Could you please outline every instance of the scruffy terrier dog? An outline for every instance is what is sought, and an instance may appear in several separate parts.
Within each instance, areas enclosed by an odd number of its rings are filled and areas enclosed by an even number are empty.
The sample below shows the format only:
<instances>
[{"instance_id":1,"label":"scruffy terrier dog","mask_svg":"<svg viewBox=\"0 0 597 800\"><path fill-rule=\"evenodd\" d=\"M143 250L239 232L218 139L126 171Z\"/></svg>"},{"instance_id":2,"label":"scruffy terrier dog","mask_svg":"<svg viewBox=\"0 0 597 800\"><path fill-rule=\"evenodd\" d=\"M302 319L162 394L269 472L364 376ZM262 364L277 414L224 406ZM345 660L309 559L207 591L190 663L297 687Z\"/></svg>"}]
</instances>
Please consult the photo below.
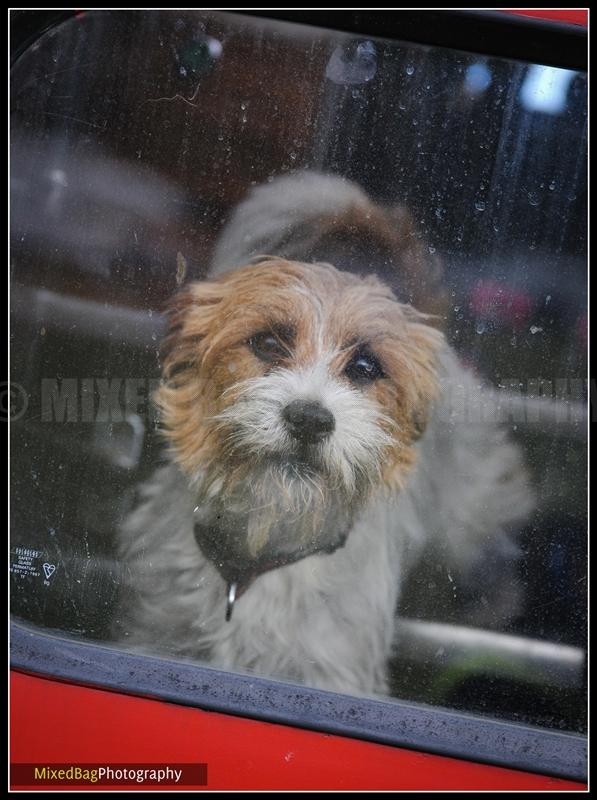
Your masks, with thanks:
<instances>
[{"instance_id":1,"label":"scruffy terrier dog","mask_svg":"<svg viewBox=\"0 0 597 800\"><path fill-rule=\"evenodd\" d=\"M207 281L191 283L173 301L164 352L164 381L156 397L170 446L170 460L142 490L142 503L126 520L120 535L121 554L131 572L133 593L123 604L119 630L132 647L206 660L217 667L247 671L349 693L387 692L386 665L396 632L396 609L402 582L426 542L433 537L449 543L464 563L481 543L526 515L532 503L519 453L496 423L477 424L455 414L455 396L471 399L473 383L429 318L397 298L381 280L340 271L328 264L264 257Z\"/></svg>"}]
</instances>

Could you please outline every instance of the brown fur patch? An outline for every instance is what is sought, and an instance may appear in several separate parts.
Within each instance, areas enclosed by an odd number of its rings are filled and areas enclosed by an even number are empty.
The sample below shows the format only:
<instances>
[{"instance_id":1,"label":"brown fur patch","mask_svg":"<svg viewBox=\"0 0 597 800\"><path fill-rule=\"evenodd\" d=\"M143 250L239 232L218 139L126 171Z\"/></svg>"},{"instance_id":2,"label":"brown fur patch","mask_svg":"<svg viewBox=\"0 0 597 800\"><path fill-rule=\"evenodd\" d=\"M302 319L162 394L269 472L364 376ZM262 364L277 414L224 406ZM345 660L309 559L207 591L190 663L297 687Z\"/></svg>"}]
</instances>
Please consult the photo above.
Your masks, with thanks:
<instances>
[{"instance_id":1,"label":"brown fur patch","mask_svg":"<svg viewBox=\"0 0 597 800\"><path fill-rule=\"evenodd\" d=\"M247 344L251 335L283 325L294 332L290 355L279 364L291 369L309 365L324 351L334 353L331 368L336 379L349 381L343 372L357 342L368 344L382 363L385 377L361 388L392 422L386 424L397 443L385 452L381 472L386 487L396 489L414 462L413 442L419 437L436 390L436 355L444 338L430 326L428 318L406 305L398 303L390 290L376 278L359 278L328 265L293 262L278 258L266 258L228 273L215 280L190 284L173 299L170 310L170 331L163 344L163 383L155 396L161 411L165 431L180 467L192 477L227 453L227 445L221 428L212 419L235 399L234 387L242 381L263 375L271 366L257 359ZM251 453L244 453L245 469L250 465Z\"/></svg>"}]
</instances>

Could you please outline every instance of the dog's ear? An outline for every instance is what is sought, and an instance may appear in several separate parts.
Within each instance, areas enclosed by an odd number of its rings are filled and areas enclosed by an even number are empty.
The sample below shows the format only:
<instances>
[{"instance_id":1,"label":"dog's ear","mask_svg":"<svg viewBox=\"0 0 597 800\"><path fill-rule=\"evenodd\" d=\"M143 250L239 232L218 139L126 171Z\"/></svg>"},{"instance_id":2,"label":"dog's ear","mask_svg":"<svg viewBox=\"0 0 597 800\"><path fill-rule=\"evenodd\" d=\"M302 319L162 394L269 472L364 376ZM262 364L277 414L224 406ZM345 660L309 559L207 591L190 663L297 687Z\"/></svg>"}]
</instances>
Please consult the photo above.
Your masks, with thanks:
<instances>
[{"instance_id":1,"label":"dog's ear","mask_svg":"<svg viewBox=\"0 0 597 800\"><path fill-rule=\"evenodd\" d=\"M218 332L218 323L223 298L228 294L225 276L215 281L202 281L190 283L178 292L170 302L167 311L168 331L160 346L160 357L162 368L162 381L153 398L160 413L160 423L162 431L174 449L179 465L191 474L200 460L200 452L209 444L203 421L213 410L215 395L209 370L203 368L214 332Z\"/></svg>"},{"instance_id":2,"label":"dog's ear","mask_svg":"<svg viewBox=\"0 0 597 800\"><path fill-rule=\"evenodd\" d=\"M179 291L170 301L166 310L168 326L166 335L160 344L160 359L164 381L177 383L177 376L188 370L197 370L206 349L206 339L216 328L220 303L227 294L225 277L215 281L197 281L189 284Z\"/></svg>"},{"instance_id":3,"label":"dog's ear","mask_svg":"<svg viewBox=\"0 0 597 800\"><path fill-rule=\"evenodd\" d=\"M408 405L410 409L412 440L415 441L422 436L427 427L433 407L440 390L439 372L442 352L448 347L443 333L432 326L433 317L419 312L407 305L404 309L406 321L406 336L402 345L403 363L407 373L404 389L408 397Z\"/></svg>"}]
</instances>

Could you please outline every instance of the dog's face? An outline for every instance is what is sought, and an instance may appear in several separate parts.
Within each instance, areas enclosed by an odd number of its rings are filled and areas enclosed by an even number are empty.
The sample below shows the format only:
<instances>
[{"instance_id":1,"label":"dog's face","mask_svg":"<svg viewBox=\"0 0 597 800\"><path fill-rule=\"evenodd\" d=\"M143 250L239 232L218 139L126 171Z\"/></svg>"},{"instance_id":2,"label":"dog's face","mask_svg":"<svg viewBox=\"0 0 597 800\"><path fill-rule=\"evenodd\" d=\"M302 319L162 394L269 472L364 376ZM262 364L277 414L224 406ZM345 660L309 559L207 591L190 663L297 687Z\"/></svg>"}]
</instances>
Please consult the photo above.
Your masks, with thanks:
<instances>
[{"instance_id":1,"label":"dog's face","mask_svg":"<svg viewBox=\"0 0 597 800\"><path fill-rule=\"evenodd\" d=\"M414 443L421 434L436 388L436 354L444 339L416 311L397 302L389 289L374 278L363 279L328 266L268 258L209 281L192 283L173 300L170 332L164 343L164 381L157 395L165 429L177 461L197 491L196 532L201 547L227 578L253 579L254 575L312 552L331 551L343 543L357 513L373 490L399 490L414 461Z\"/></svg>"}]
</instances>

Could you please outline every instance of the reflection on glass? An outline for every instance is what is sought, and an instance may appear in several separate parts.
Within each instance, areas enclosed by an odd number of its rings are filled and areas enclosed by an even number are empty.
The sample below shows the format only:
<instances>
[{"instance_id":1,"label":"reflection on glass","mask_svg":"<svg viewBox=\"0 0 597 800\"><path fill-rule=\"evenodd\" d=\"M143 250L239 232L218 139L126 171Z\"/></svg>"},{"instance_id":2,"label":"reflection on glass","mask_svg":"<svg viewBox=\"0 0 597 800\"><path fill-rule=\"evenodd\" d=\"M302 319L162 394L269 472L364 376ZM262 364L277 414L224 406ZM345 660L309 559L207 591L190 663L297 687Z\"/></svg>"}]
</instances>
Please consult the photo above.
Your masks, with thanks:
<instances>
[{"instance_id":1,"label":"reflection on glass","mask_svg":"<svg viewBox=\"0 0 597 800\"><path fill-rule=\"evenodd\" d=\"M558 114L563 112L566 107L568 89L576 74L574 71L544 66L532 65L524 82L521 89L521 103L530 111L537 111L549 114Z\"/></svg>"},{"instance_id":2,"label":"reflection on glass","mask_svg":"<svg viewBox=\"0 0 597 800\"><path fill-rule=\"evenodd\" d=\"M13 75L12 148L13 611L18 619L75 636L171 655L357 693L373 692L565 730L584 730L586 529L586 75L432 48L203 12L86 13L46 35L17 62ZM342 271L347 292L334 295L330 267L318 283L304 267L296 274L303 305L288 302L288 286L263 288L259 262L233 292L230 309L200 330L216 296L201 304L224 272L262 255L333 264ZM267 464L244 438L228 461L218 449L212 463L227 467L205 484L191 443L212 412L192 417L208 396L217 404L238 379L254 383L215 410L226 435L239 437L238 413L269 453L278 434L285 443ZM166 303L195 286L178 322L197 326L195 341L167 338ZM403 486L372 511L371 499L387 482L392 457L404 472ZM374 275L394 292L381 314L364 282ZM391 530L388 553L374 543L356 552L359 524L366 535ZM442 385L439 402L416 369L428 356ZM326 366L309 359L316 329L335 356ZM165 404L172 415L176 470L170 464L163 430ZM221 357L201 374L198 353L212 337ZM153 401L165 369L173 391L158 414ZM274 393L286 416L268 428L266 408ZM401 317L401 303L433 316L423 322ZM402 450L390 447L392 421L400 426ZM318 583L317 572L334 563L343 565ZM431 356L445 335L450 356ZM178 397L188 389L186 418ZM176 538L182 516L188 537ZM350 285L361 302L347 303ZM301 574L300 587L284 575Z\"/></svg>"},{"instance_id":3,"label":"reflection on glass","mask_svg":"<svg viewBox=\"0 0 597 800\"><path fill-rule=\"evenodd\" d=\"M491 71L483 62L477 62L470 65L466 70L465 85L467 91L474 95L482 94L491 84Z\"/></svg>"}]
</instances>

